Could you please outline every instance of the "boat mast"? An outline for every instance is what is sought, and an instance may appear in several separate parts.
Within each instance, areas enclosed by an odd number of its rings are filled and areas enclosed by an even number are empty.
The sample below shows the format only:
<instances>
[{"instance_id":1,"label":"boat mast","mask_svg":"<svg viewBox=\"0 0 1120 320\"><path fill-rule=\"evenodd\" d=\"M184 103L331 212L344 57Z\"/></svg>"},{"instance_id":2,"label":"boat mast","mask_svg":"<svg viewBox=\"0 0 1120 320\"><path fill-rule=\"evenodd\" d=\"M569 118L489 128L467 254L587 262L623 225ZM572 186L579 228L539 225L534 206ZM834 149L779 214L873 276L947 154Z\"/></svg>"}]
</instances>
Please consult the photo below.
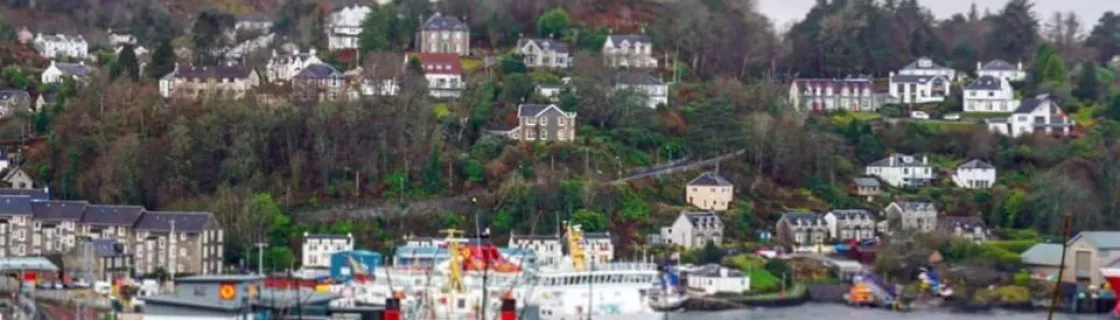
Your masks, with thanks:
<instances>
[{"instance_id":1,"label":"boat mast","mask_svg":"<svg viewBox=\"0 0 1120 320\"><path fill-rule=\"evenodd\" d=\"M1061 283L1066 263L1066 254L1069 236L1071 215L1067 212L1064 216L1062 244L1062 251L1057 280L1051 298L1047 319L1052 320L1056 309L1060 292Z\"/></svg>"}]
</instances>

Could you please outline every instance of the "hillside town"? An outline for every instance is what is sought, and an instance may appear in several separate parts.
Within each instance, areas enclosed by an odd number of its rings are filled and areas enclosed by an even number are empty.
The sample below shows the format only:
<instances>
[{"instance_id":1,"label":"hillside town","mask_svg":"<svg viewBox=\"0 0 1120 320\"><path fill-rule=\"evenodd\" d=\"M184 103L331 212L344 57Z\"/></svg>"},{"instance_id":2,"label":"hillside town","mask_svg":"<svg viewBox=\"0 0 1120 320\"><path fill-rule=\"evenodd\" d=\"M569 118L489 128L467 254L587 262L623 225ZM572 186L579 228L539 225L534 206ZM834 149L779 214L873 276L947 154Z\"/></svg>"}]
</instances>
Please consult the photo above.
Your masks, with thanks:
<instances>
[{"instance_id":1,"label":"hillside town","mask_svg":"<svg viewBox=\"0 0 1120 320\"><path fill-rule=\"evenodd\" d=\"M797 307L805 303L917 312L932 310L1103 313L1120 316L1115 288L1120 282L1120 148L1120 14L1102 2L1099 18L1041 10L1032 0L1012 0L962 7L953 16L937 16L920 1L818 1L801 19L780 30L752 1L715 0L651 1L278 1L205 0L198 3L80 3L44 0L0 4L0 267L4 273L0 314L20 319L343 318L380 319L539 319L644 318L748 308Z\"/></svg>"}]
</instances>

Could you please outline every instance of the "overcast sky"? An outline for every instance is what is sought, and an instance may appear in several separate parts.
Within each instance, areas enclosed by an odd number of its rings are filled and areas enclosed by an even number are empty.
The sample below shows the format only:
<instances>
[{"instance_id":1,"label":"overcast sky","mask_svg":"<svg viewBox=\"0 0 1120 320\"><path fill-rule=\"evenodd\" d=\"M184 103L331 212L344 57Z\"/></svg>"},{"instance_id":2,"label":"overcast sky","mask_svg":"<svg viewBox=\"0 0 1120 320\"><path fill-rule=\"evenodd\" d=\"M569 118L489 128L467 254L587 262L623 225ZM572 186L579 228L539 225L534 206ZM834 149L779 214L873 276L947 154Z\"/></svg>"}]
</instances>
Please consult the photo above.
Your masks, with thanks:
<instances>
[{"instance_id":1,"label":"overcast sky","mask_svg":"<svg viewBox=\"0 0 1120 320\"><path fill-rule=\"evenodd\" d=\"M1037 18L1049 17L1054 11L1073 11L1080 17L1087 32L1092 27L1105 11L1110 11L1120 12L1120 0L1034 0L1035 6L1035 14ZM791 22L803 19L803 17L817 0L758 0L759 10L771 18L778 30L784 31ZM998 12L1006 2L1005 0L919 0L922 5L928 8L940 19L947 18L956 13L968 13L971 3L976 3L981 14L988 8L994 13Z\"/></svg>"}]
</instances>

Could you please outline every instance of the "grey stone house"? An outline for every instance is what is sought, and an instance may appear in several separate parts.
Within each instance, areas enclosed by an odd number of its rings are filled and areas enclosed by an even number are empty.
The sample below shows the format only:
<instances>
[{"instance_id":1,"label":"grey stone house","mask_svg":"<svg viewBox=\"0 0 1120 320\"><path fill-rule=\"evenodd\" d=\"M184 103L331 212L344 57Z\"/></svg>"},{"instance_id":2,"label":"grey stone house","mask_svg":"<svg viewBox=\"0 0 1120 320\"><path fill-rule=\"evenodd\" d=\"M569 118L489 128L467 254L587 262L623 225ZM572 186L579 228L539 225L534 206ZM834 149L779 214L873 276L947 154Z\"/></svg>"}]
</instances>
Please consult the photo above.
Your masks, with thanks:
<instances>
[{"instance_id":1,"label":"grey stone house","mask_svg":"<svg viewBox=\"0 0 1120 320\"><path fill-rule=\"evenodd\" d=\"M896 227L902 230L906 230L922 232L930 232L934 231L937 225L938 213L936 206L931 202L919 201L894 201L883 210L883 214L887 219L887 223L888 229L892 230Z\"/></svg>"},{"instance_id":2,"label":"grey stone house","mask_svg":"<svg viewBox=\"0 0 1120 320\"><path fill-rule=\"evenodd\" d=\"M55 252L66 252L72 249L76 243L76 235L79 230L78 226L89 203L85 201L68 201L52 200L50 201L32 201L31 206L33 214L32 240L31 255L38 255Z\"/></svg>"},{"instance_id":3,"label":"grey stone house","mask_svg":"<svg viewBox=\"0 0 1120 320\"><path fill-rule=\"evenodd\" d=\"M813 251L812 249L824 244L829 235L829 230L827 222L823 215L811 212L788 212L783 214L777 223L776 230L778 241L787 247L793 248L796 251Z\"/></svg>"},{"instance_id":4,"label":"grey stone house","mask_svg":"<svg viewBox=\"0 0 1120 320\"><path fill-rule=\"evenodd\" d=\"M0 197L0 257L15 257L24 256L30 254L31 248L30 244L32 237L32 221L33 215L31 203L31 197L24 195L5 195Z\"/></svg>"},{"instance_id":5,"label":"grey stone house","mask_svg":"<svg viewBox=\"0 0 1120 320\"><path fill-rule=\"evenodd\" d=\"M875 237L875 225L874 214L867 210L863 209L836 209L827 213L824 217L829 229L829 237L838 240L847 240L851 239L858 240L870 239Z\"/></svg>"},{"instance_id":6,"label":"grey stone house","mask_svg":"<svg viewBox=\"0 0 1120 320\"><path fill-rule=\"evenodd\" d=\"M221 268L223 233L211 212L192 212L148 211L140 217L134 228L135 270L139 273L152 273L159 267L166 266L166 270L178 273L203 274L219 273Z\"/></svg>"},{"instance_id":7,"label":"grey stone house","mask_svg":"<svg viewBox=\"0 0 1120 320\"><path fill-rule=\"evenodd\" d=\"M490 130L491 133L522 141L573 141L576 136L576 112L564 112L554 104L523 104L518 107L518 124L515 128L507 130Z\"/></svg>"}]
</instances>

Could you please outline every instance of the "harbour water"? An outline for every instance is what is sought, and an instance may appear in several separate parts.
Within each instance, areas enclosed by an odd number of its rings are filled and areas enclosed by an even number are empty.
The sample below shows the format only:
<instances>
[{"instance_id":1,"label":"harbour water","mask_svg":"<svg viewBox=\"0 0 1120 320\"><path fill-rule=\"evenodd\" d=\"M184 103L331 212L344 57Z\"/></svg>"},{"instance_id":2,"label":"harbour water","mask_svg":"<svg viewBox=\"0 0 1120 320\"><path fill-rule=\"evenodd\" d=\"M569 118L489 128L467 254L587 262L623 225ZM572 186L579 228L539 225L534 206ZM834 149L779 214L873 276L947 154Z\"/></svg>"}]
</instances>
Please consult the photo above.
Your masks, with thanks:
<instances>
[{"instance_id":1,"label":"harbour water","mask_svg":"<svg viewBox=\"0 0 1120 320\"><path fill-rule=\"evenodd\" d=\"M906 313L902 313L879 309L862 309L852 308L839 304L808 303L797 307L781 308L766 308L717 312L671 314L666 318L672 320L799 320L805 319L826 320L867 320L876 319L935 320L1030 320L1047 319L1047 314L1043 312L1018 312L997 310L992 312L971 314L961 313L952 313L946 310L927 311L918 311ZM1056 313L1053 318L1057 320L1108 320L1112 319L1108 314L1068 314Z\"/></svg>"}]
</instances>

